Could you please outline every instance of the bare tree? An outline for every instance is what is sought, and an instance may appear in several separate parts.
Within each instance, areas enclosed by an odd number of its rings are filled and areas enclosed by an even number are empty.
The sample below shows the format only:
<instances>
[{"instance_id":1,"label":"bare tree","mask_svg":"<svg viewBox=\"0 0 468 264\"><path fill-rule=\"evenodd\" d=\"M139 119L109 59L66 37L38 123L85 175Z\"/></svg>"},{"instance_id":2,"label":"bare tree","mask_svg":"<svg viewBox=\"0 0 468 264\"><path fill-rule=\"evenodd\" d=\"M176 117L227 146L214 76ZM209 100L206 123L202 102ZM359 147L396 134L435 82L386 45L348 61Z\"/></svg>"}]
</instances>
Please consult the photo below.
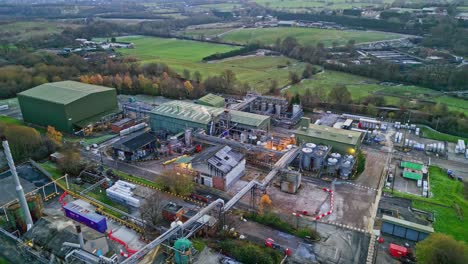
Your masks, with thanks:
<instances>
[{"instance_id":1,"label":"bare tree","mask_svg":"<svg viewBox=\"0 0 468 264\"><path fill-rule=\"evenodd\" d=\"M145 201L140 208L141 218L145 223L144 230L145 228L145 236L149 237L151 236L155 236L157 232L153 227L158 225L162 218L162 214L163 200L159 192L152 191L152 192L145 196Z\"/></svg>"}]
</instances>

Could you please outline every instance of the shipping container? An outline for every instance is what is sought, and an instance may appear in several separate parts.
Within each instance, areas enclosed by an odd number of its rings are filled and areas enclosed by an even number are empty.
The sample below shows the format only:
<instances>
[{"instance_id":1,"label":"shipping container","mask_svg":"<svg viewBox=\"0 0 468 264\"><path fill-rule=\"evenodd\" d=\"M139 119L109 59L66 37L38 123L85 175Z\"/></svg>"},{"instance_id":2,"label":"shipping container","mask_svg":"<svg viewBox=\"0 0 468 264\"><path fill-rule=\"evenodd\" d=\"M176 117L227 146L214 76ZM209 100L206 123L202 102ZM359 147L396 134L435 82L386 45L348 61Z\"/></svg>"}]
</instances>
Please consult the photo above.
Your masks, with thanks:
<instances>
[{"instance_id":1,"label":"shipping container","mask_svg":"<svg viewBox=\"0 0 468 264\"><path fill-rule=\"evenodd\" d=\"M64 206L65 215L70 218L102 233L105 233L107 229L107 223L105 217L80 206L80 205L70 202Z\"/></svg>"}]
</instances>

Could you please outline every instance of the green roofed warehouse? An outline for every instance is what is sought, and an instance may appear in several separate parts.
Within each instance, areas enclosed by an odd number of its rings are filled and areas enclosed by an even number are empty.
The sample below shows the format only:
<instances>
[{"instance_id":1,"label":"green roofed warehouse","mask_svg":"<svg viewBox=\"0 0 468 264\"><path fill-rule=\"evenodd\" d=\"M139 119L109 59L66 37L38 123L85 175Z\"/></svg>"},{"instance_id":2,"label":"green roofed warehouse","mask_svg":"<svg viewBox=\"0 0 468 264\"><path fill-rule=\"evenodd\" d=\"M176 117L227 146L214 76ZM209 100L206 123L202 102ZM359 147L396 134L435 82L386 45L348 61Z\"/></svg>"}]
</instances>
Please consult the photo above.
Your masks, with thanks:
<instances>
[{"instance_id":1,"label":"green roofed warehouse","mask_svg":"<svg viewBox=\"0 0 468 264\"><path fill-rule=\"evenodd\" d=\"M219 96L210 93L202 97L197 100L196 101L197 104L215 107L224 107L225 105L225 100L223 97Z\"/></svg>"},{"instance_id":2,"label":"green roofed warehouse","mask_svg":"<svg viewBox=\"0 0 468 264\"><path fill-rule=\"evenodd\" d=\"M237 129L256 129L269 130L270 126L270 117L266 116L233 110L226 110L223 108L219 108L197 104L174 100L160 105L153 110L150 115L150 123L152 130L165 130L171 133L177 134L188 128L197 129L203 129L211 134L218 130L224 123L229 122Z\"/></svg>"},{"instance_id":3,"label":"green roofed warehouse","mask_svg":"<svg viewBox=\"0 0 468 264\"><path fill-rule=\"evenodd\" d=\"M350 154L354 155L359 149L363 139L363 135L361 132L349 130L340 129L331 127L312 124L306 124L309 126L301 127L300 129L296 130L295 135L298 143L311 143L327 145L332 147L334 152L338 152L344 154Z\"/></svg>"},{"instance_id":4,"label":"green roofed warehouse","mask_svg":"<svg viewBox=\"0 0 468 264\"><path fill-rule=\"evenodd\" d=\"M24 121L42 126L52 126L59 130L67 132L72 132L76 129L83 128L92 123L108 115L118 112L117 98L115 89L101 86L93 85L72 81L63 81L43 84L18 94L18 98Z\"/></svg>"}]
</instances>

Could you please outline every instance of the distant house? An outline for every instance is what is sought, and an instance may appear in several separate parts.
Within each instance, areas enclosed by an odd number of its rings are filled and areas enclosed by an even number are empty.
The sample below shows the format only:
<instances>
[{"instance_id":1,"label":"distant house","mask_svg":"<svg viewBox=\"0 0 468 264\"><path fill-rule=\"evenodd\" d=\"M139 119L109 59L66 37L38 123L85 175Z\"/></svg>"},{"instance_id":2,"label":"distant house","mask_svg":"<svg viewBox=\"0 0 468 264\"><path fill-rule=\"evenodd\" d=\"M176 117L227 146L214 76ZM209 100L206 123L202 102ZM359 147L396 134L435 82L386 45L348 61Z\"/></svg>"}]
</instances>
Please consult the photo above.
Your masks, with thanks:
<instances>
[{"instance_id":1,"label":"distant house","mask_svg":"<svg viewBox=\"0 0 468 264\"><path fill-rule=\"evenodd\" d=\"M295 26L297 25L296 21L278 21L278 26L291 27Z\"/></svg>"},{"instance_id":2,"label":"distant house","mask_svg":"<svg viewBox=\"0 0 468 264\"><path fill-rule=\"evenodd\" d=\"M243 154L235 151L230 146L216 146L204 151L205 152L196 157L191 161L192 169L197 172L195 179L197 183L225 191L236 182L239 178L243 176L245 172L245 165L246 161Z\"/></svg>"}]
</instances>

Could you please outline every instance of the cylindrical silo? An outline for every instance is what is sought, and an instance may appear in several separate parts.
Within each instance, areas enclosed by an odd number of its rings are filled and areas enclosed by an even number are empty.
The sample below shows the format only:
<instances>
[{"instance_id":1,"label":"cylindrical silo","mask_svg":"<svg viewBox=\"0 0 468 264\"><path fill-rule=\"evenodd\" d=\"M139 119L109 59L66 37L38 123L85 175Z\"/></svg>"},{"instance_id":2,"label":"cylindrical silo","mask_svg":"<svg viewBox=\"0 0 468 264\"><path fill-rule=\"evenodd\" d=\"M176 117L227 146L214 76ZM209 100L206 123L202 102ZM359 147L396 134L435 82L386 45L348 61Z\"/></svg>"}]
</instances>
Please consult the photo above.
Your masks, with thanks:
<instances>
[{"instance_id":1,"label":"cylindrical silo","mask_svg":"<svg viewBox=\"0 0 468 264\"><path fill-rule=\"evenodd\" d=\"M338 160L335 158L328 158L327 163L327 173L330 174L335 174L337 167Z\"/></svg>"},{"instance_id":2,"label":"cylindrical silo","mask_svg":"<svg viewBox=\"0 0 468 264\"><path fill-rule=\"evenodd\" d=\"M312 154L313 150L310 148L305 147L305 148L302 149L302 158L301 162L302 166L302 169L306 170L310 170Z\"/></svg>"}]
</instances>

